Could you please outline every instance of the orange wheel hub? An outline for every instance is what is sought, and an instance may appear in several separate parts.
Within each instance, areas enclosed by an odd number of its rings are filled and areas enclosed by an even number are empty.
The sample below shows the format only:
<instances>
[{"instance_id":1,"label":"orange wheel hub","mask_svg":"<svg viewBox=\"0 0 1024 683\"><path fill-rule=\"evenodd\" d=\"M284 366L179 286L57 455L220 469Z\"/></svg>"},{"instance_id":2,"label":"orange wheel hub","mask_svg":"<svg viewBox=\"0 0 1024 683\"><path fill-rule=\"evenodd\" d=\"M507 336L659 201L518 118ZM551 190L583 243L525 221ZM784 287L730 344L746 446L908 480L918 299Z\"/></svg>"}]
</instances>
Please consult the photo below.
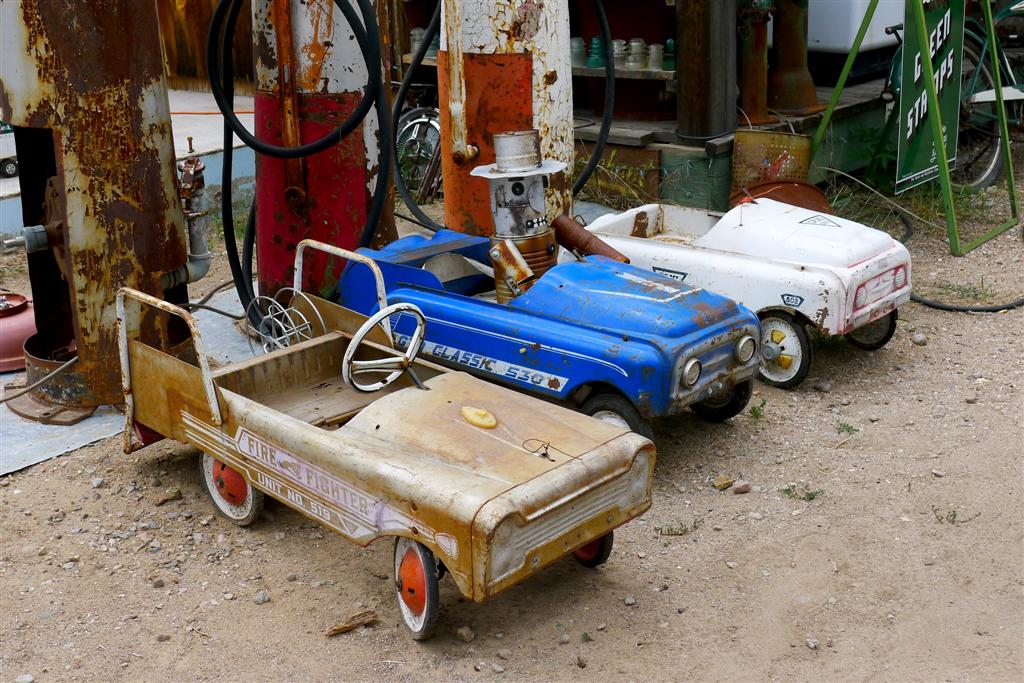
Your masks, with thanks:
<instances>
[{"instance_id":1,"label":"orange wheel hub","mask_svg":"<svg viewBox=\"0 0 1024 683\"><path fill-rule=\"evenodd\" d=\"M426 601L426 578L423 566L417 553L412 549L407 549L402 559L399 569L400 592L402 600L413 613L418 615L424 612Z\"/></svg>"},{"instance_id":2,"label":"orange wheel hub","mask_svg":"<svg viewBox=\"0 0 1024 683\"><path fill-rule=\"evenodd\" d=\"M602 546L603 538L599 538L578 548L573 552L574 556L578 559L585 562L594 560L599 555Z\"/></svg>"},{"instance_id":3,"label":"orange wheel hub","mask_svg":"<svg viewBox=\"0 0 1024 683\"><path fill-rule=\"evenodd\" d=\"M240 473L217 460L213 460L213 480L219 495L228 503L235 506L243 505L249 494L248 483Z\"/></svg>"}]
</instances>

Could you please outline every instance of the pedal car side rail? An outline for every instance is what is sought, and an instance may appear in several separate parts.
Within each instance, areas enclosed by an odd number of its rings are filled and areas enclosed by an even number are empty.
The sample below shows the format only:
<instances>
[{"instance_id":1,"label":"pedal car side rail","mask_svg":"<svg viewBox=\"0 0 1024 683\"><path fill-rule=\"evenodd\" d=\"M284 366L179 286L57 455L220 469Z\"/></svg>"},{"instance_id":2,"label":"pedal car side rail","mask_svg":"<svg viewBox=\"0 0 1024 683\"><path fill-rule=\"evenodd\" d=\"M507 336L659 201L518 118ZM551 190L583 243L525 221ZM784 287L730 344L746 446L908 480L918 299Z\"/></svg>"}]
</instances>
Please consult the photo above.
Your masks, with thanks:
<instances>
[{"instance_id":1,"label":"pedal car side rail","mask_svg":"<svg viewBox=\"0 0 1024 683\"><path fill-rule=\"evenodd\" d=\"M116 314L118 333L118 341L123 393L125 398L125 427L124 436L126 453L133 450L132 438L134 421L134 404L131 379L131 367L128 340L128 326L136 321L128 319L125 298L135 299L141 305L147 305L182 319L188 327L197 358L198 366L201 374L203 389L210 413L210 419L216 425L221 425L223 421L214 382L205 349L196 319L185 310L175 305L137 290L125 287L119 290L116 299ZM137 329L137 324L133 324L133 329Z\"/></svg>"}]
</instances>

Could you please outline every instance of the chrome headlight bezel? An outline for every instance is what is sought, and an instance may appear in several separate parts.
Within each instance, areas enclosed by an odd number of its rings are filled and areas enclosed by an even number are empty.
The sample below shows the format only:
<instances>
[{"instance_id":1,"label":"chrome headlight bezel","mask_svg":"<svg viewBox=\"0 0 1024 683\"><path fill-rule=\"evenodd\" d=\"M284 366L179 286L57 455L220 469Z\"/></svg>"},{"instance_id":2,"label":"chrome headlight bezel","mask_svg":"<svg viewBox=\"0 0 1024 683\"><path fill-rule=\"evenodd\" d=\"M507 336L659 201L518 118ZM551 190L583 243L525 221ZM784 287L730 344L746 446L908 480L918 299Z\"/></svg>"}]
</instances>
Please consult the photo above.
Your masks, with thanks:
<instances>
[{"instance_id":1,"label":"chrome headlight bezel","mask_svg":"<svg viewBox=\"0 0 1024 683\"><path fill-rule=\"evenodd\" d=\"M753 358L756 353L757 347L757 343L754 337L750 335L744 335L736 344L734 352L735 357L741 364L746 364Z\"/></svg>"},{"instance_id":2,"label":"chrome headlight bezel","mask_svg":"<svg viewBox=\"0 0 1024 683\"><path fill-rule=\"evenodd\" d=\"M702 363L696 358L691 358L684 363L681 378L683 386L690 388L697 384L700 378L702 371Z\"/></svg>"}]
</instances>

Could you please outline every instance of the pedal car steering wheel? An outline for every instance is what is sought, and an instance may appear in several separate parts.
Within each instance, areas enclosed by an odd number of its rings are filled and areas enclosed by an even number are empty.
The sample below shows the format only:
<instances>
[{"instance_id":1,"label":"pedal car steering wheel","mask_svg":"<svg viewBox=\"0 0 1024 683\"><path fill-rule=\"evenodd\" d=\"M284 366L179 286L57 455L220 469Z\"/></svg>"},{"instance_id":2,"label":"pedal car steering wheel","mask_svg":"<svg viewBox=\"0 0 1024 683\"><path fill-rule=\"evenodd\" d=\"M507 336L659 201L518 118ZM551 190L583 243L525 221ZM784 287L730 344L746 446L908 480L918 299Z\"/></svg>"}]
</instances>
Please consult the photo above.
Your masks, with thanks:
<instances>
[{"instance_id":1,"label":"pedal car steering wheel","mask_svg":"<svg viewBox=\"0 0 1024 683\"><path fill-rule=\"evenodd\" d=\"M426 327L426 322L423 312L412 303L398 303L383 308L368 319L363 324L354 334L345 351L342 362L342 373L344 381L357 391L368 393L377 391L397 380L404 373L411 370L411 366L418 354L424 338ZM408 313L415 317L416 325L405 352L392 351L388 357L369 360L355 360L355 354L373 328L394 315ZM357 381L356 376L371 373L389 373L382 379L373 383L363 384ZM385 326L385 331L391 336L389 331Z\"/></svg>"}]
</instances>

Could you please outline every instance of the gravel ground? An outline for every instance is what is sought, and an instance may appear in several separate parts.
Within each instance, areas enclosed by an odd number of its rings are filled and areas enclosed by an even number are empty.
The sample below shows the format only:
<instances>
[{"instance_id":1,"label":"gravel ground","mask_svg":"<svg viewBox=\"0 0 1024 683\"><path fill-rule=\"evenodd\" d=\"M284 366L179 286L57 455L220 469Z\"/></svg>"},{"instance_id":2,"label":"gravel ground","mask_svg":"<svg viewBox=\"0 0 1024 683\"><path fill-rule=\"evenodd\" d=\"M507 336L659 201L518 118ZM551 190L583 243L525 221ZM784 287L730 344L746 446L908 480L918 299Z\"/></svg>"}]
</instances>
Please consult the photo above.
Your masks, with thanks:
<instances>
[{"instance_id":1,"label":"gravel ground","mask_svg":"<svg viewBox=\"0 0 1024 683\"><path fill-rule=\"evenodd\" d=\"M198 475L196 450L166 441L125 456L116 437L0 480L0 681L31 675L36 680L533 680L663 680L691 678L714 680L1023 680L1024 671L1024 513L1021 506L1024 439L1024 309L995 315L953 315L910 304L902 309L898 334L885 349L869 354L832 339L819 344L809 380L792 392L760 386L751 404L761 407L760 418L748 412L723 425L708 425L688 416L658 427L654 506L643 518L620 529L611 561L594 572L564 561L482 606L468 602L445 580L438 636L415 644L404 634L389 578L391 545L380 542L363 551L279 505L271 505L258 525L243 531L215 515ZM920 229L911 244L916 282L974 286L984 274L989 303L1024 293L1024 244L1017 229L962 259L951 258L938 235ZM364 609L377 610L378 623L331 639L323 634L330 626ZM710 481L722 474L751 483L749 494L715 490ZM6 259L8 281L18 280Z\"/></svg>"}]
</instances>

